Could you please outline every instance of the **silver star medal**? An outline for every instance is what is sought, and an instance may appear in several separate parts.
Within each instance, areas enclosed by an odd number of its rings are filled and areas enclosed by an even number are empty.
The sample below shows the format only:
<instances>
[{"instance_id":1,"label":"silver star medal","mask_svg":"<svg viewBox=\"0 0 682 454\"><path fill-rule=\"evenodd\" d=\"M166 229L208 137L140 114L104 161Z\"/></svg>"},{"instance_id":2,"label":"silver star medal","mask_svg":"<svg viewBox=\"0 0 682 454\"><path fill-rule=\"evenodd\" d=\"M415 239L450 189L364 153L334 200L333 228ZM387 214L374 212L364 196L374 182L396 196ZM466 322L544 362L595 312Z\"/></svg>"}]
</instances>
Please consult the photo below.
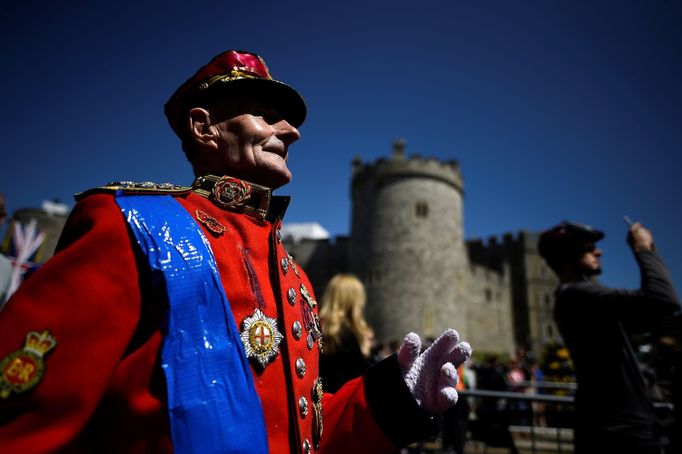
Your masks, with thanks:
<instances>
[{"instance_id":1,"label":"silver star medal","mask_svg":"<svg viewBox=\"0 0 682 454\"><path fill-rule=\"evenodd\" d=\"M254 313L250 316L245 318L243 322L243 328L240 336L245 349L247 358L254 358L264 369L277 355L278 347L283 337L277 328L277 324L276 320L263 314L259 309L255 309Z\"/></svg>"}]
</instances>

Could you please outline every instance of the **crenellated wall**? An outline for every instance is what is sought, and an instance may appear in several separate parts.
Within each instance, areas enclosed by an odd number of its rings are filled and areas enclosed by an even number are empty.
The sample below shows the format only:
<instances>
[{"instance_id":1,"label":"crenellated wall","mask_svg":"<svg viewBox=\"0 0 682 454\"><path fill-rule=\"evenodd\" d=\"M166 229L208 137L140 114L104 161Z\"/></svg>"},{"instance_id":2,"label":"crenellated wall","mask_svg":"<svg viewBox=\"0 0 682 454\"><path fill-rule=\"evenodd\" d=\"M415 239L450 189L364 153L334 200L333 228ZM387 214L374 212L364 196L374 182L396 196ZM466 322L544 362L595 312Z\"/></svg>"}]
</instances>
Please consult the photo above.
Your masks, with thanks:
<instances>
[{"instance_id":1,"label":"crenellated wall","mask_svg":"<svg viewBox=\"0 0 682 454\"><path fill-rule=\"evenodd\" d=\"M539 353L548 342L562 342L553 317L554 292L558 285L558 279L537 252L538 233L522 230L516 233L504 233L501 238L493 236L486 239L473 239L466 242L471 262L495 269L508 265L510 272L510 282L515 344Z\"/></svg>"}]
</instances>

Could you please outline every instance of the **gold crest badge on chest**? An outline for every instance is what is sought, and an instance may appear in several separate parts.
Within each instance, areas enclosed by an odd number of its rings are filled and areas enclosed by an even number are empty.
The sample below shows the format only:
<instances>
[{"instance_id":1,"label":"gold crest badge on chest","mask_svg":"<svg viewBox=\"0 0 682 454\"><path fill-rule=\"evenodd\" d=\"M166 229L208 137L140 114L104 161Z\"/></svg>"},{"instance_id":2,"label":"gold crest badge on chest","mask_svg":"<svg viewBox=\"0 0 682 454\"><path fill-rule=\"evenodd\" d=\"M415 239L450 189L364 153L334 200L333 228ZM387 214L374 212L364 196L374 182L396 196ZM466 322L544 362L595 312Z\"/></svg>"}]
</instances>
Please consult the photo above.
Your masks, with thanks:
<instances>
[{"instance_id":1,"label":"gold crest badge on chest","mask_svg":"<svg viewBox=\"0 0 682 454\"><path fill-rule=\"evenodd\" d=\"M276 320L263 314L259 309L255 309L254 313L244 319L242 331L240 336L245 349L247 358L253 359L263 368L273 361L277 355L279 345L283 337L278 329Z\"/></svg>"}]
</instances>

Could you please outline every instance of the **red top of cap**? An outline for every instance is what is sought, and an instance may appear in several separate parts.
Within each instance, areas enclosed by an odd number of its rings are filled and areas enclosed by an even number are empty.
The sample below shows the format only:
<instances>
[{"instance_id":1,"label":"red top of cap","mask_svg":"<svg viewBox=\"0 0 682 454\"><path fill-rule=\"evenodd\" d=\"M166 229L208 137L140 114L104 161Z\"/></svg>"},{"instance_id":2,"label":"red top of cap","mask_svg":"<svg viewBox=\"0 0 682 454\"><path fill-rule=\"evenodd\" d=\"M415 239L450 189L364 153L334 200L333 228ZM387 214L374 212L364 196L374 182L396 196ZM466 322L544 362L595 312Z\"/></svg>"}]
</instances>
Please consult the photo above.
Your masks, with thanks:
<instances>
[{"instance_id":1,"label":"red top of cap","mask_svg":"<svg viewBox=\"0 0 682 454\"><path fill-rule=\"evenodd\" d=\"M291 87L284 83L273 79L263 59L255 53L235 50L228 50L216 56L206 65L201 68L178 88L165 105L164 111L172 128L181 137L186 133L184 125L186 121L189 109L203 104L208 99L214 100L219 98L218 89L239 88L240 93L258 92L264 96L276 107L287 121L297 128L302 124L306 115L306 106L300 94ZM226 102L229 102L229 91L225 90L222 94Z\"/></svg>"}]
</instances>

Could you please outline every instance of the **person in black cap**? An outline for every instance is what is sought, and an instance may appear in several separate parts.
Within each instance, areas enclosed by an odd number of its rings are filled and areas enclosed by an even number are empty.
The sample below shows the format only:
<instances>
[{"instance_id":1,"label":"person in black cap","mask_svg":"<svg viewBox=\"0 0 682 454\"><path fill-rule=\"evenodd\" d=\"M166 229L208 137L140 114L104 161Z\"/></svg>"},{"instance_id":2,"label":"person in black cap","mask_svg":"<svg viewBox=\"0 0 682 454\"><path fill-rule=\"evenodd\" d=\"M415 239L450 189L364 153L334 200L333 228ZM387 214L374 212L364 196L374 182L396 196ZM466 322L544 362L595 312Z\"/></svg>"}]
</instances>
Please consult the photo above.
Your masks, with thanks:
<instances>
[{"instance_id":1,"label":"person in black cap","mask_svg":"<svg viewBox=\"0 0 682 454\"><path fill-rule=\"evenodd\" d=\"M641 287L637 290L610 289L601 285L595 279L601 272L601 251L595 244L605 236L603 232L582 224L564 222L540 234L538 251L561 280L556 293L554 316L574 363L578 385L576 401L575 453L591 452L661 453L666 443L657 427L654 406L625 329L650 329L665 317L681 309L666 268L655 248L652 233L637 222L630 226L627 241L634 254L641 272Z\"/></svg>"}]
</instances>

